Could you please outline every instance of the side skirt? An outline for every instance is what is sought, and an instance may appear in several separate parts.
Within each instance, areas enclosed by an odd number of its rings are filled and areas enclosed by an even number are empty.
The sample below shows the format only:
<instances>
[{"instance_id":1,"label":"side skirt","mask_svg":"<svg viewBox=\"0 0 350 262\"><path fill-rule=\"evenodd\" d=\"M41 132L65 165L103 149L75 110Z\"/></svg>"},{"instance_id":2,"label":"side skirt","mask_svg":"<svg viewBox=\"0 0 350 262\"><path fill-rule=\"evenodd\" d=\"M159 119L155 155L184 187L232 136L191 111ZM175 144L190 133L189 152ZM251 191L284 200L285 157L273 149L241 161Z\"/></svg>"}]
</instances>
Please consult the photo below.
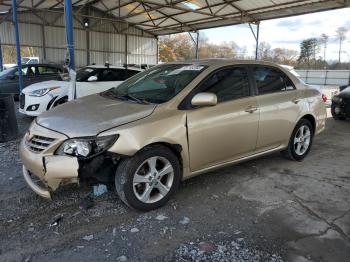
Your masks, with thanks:
<instances>
[{"instance_id":1,"label":"side skirt","mask_svg":"<svg viewBox=\"0 0 350 262\"><path fill-rule=\"evenodd\" d=\"M287 147L284 145L279 146L279 147L269 150L258 153L245 157L222 163L212 166L193 172L189 173L188 175L183 178L183 180L185 180L198 175L212 171L228 166L239 163L243 162L260 157L261 156L270 154L275 152L284 150Z\"/></svg>"}]
</instances>

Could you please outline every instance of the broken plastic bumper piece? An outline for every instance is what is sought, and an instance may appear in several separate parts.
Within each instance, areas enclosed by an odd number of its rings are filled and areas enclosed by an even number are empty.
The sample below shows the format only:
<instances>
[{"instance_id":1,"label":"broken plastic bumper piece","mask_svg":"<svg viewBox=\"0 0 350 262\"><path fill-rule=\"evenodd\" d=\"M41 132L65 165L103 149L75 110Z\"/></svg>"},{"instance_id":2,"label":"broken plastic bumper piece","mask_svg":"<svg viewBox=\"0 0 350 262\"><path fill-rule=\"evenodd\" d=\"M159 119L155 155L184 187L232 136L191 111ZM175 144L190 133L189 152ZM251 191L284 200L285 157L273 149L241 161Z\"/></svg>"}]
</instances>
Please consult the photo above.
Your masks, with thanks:
<instances>
[{"instance_id":1,"label":"broken plastic bumper piece","mask_svg":"<svg viewBox=\"0 0 350 262\"><path fill-rule=\"evenodd\" d=\"M61 184L65 184L78 183L78 172L79 166L77 158L73 157L61 156L45 156L42 161L46 165L43 167L44 173L43 175L31 173L24 165L23 168L23 175L26 182L31 189L36 193L41 196L45 198L51 198L51 193L57 189Z\"/></svg>"},{"instance_id":2,"label":"broken plastic bumper piece","mask_svg":"<svg viewBox=\"0 0 350 262\"><path fill-rule=\"evenodd\" d=\"M42 197L46 198L51 199L51 195L49 191L41 186L36 182L35 181L29 171L23 165L23 175L26 182L29 187L36 193Z\"/></svg>"}]
</instances>

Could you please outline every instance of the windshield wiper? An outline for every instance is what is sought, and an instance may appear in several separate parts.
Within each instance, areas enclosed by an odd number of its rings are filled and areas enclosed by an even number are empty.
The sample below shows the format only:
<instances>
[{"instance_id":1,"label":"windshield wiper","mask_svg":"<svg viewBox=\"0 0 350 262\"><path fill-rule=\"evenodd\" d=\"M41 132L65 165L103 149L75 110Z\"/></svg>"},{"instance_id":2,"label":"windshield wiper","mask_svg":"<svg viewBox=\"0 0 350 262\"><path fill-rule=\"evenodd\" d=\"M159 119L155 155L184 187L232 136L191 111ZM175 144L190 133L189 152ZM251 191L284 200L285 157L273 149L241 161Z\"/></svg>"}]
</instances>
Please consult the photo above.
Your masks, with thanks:
<instances>
[{"instance_id":1,"label":"windshield wiper","mask_svg":"<svg viewBox=\"0 0 350 262\"><path fill-rule=\"evenodd\" d=\"M141 99L136 97L129 94L124 94L126 95L117 96L118 99L124 100L127 99L125 100L129 100L142 104L150 104L149 102L144 99Z\"/></svg>"}]
</instances>

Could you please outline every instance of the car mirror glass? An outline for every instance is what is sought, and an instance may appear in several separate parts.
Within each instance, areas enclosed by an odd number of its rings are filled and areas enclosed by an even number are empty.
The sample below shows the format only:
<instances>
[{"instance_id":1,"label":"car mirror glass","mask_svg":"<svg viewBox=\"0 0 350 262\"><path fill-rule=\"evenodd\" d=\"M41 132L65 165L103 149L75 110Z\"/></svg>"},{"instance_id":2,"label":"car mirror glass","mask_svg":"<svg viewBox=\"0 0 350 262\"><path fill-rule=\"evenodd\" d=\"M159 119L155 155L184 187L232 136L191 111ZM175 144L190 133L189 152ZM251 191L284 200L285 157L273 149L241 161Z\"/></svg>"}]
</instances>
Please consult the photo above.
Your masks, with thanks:
<instances>
[{"instance_id":1,"label":"car mirror glass","mask_svg":"<svg viewBox=\"0 0 350 262\"><path fill-rule=\"evenodd\" d=\"M192 97L191 104L194 106L215 106L217 103L217 96L213 93L204 92L196 94L193 98Z\"/></svg>"}]
</instances>

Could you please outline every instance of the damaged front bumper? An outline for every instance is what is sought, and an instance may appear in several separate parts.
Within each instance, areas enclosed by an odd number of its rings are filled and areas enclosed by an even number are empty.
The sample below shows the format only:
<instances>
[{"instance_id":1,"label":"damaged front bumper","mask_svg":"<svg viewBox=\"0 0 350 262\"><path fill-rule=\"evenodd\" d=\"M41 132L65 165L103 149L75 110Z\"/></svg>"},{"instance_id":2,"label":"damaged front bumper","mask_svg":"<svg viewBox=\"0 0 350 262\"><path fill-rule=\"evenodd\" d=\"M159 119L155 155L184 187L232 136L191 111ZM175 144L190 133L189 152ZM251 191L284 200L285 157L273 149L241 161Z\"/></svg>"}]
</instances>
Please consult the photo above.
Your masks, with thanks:
<instances>
[{"instance_id":1,"label":"damaged front bumper","mask_svg":"<svg viewBox=\"0 0 350 262\"><path fill-rule=\"evenodd\" d=\"M33 123L29 131L22 140L20 147L20 154L23 165L23 175L26 182L31 189L39 195L46 198L51 198L53 192L62 185L71 184L84 184L93 185L98 183L109 184L114 182L114 177L116 169L116 165L120 159L120 155L109 152L103 152L94 156L86 158L79 158L74 156L64 155L59 155L55 154L56 150L69 138L62 134L42 127L35 123Z\"/></svg>"},{"instance_id":2,"label":"damaged front bumper","mask_svg":"<svg viewBox=\"0 0 350 262\"><path fill-rule=\"evenodd\" d=\"M30 172L23 166L22 171L23 169L23 175L26 182L29 187L36 193L40 196L46 198L51 199L51 194L49 190L45 187L45 188L39 185L38 184L33 178Z\"/></svg>"},{"instance_id":3,"label":"damaged front bumper","mask_svg":"<svg viewBox=\"0 0 350 262\"><path fill-rule=\"evenodd\" d=\"M34 154L29 152L24 153L26 154L21 153L23 164L23 175L26 182L31 189L39 195L45 198L51 198L51 193L57 189L60 185L64 184L79 183L78 176L78 172L79 166L77 158L73 157L63 156L42 156L41 162L38 158L37 163L33 162L33 158L28 158L28 154ZM42 172L36 173L30 170L33 166L42 164ZM38 183L38 179L43 183ZM26 150L24 147L22 150ZM29 163L26 161L32 161ZM31 170L35 170L35 168Z\"/></svg>"},{"instance_id":4,"label":"damaged front bumper","mask_svg":"<svg viewBox=\"0 0 350 262\"><path fill-rule=\"evenodd\" d=\"M23 175L26 182L31 189L39 195L46 198L51 198L51 194L62 184L79 183L78 175L79 165L77 157L54 155L54 153L57 148L67 137L63 135L43 128L34 123L31 127L29 131L22 140L20 147L20 155L23 165Z\"/></svg>"}]
</instances>

